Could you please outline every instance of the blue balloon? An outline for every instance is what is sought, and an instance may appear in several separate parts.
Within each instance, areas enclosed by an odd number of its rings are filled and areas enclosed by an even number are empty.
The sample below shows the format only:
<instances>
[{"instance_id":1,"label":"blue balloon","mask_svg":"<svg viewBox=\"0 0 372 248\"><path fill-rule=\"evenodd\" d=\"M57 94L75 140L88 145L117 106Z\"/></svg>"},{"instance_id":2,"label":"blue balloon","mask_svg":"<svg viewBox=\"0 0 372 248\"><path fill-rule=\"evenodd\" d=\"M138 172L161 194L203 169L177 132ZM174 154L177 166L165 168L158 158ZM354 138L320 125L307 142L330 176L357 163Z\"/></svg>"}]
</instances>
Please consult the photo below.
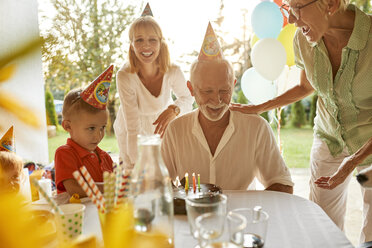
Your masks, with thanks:
<instances>
[{"instance_id":1,"label":"blue balloon","mask_svg":"<svg viewBox=\"0 0 372 248\"><path fill-rule=\"evenodd\" d=\"M254 69L256 68L251 67L244 72L241 81L241 86L243 93L248 100L255 105L263 103L274 98L277 94L277 88L275 83L264 78Z\"/></svg>"},{"instance_id":2,"label":"blue balloon","mask_svg":"<svg viewBox=\"0 0 372 248\"><path fill-rule=\"evenodd\" d=\"M254 9L251 16L251 21L253 30L257 37L261 39L266 38L277 38L280 32L283 25L283 20L284 22L283 16L277 4L273 2L260 2Z\"/></svg>"}]
</instances>

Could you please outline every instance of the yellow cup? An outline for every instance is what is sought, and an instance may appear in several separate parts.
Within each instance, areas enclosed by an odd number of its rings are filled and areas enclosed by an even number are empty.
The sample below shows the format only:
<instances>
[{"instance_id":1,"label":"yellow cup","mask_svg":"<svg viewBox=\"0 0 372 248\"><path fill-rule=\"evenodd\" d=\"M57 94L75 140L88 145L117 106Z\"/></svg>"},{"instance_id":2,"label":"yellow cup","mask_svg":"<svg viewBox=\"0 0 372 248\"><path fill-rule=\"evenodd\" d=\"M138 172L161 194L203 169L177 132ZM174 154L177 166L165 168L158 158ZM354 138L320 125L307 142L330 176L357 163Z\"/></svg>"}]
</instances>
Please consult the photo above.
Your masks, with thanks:
<instances>
[{"instance_id":1,"label":"yellow cup","mask_svg":"<svg viewBox=\"0 0 372 248\"><path fill-rule=\"evenodd\" d=\"M148 232L139 232L135 230L134 225L134 213L133 206L130 202L126 202L117 209L111 212L107 213L103 213L99 212L99 216L104 243L105 247L116 248L121 248L125 243L125 247L132 248L140 247L143 248L173 248L174 244L173 240L167 235L158 231Z\"/></svg>"}]
</instances>

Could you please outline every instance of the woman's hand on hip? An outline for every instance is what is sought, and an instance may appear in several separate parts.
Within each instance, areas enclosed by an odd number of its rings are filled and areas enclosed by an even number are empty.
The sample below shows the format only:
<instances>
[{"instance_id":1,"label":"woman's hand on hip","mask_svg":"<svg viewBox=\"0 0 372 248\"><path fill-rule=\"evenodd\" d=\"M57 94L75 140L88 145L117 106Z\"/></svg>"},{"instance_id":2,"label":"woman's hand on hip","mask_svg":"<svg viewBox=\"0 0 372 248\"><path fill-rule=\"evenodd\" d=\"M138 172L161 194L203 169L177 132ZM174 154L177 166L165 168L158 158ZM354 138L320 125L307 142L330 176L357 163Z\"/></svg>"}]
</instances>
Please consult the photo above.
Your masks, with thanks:
<instances>
[{"instance_id":1,"label":"woman's hand on hip","mask_svg":"<svg viewBox=\"0 0 372 248\"><path fill-rule=\"evenodd\" d=\"M325 177L321 177L317 179L314 183L320 188L332 190L333 189L344 182L349 175L353 172L358 163L357 163L353 160L354 156L350 156L345 158L339 167L339 168L333 175Z\"/></svg>"},{"instance_id":2,"label":"woman's hand on hip","mask_svg":"<svg viewBox=\"0 0 372 248\"><path fill-rule=\"evenodd\" d=\"M153 124L153 125L157 125L156 126L154 134L160 134L161 138L162 138L168 125L172 120L176 118L176 114L174 110L170 108L168 108L162 112L157 119Z\"/></svg>"}]
</instances>

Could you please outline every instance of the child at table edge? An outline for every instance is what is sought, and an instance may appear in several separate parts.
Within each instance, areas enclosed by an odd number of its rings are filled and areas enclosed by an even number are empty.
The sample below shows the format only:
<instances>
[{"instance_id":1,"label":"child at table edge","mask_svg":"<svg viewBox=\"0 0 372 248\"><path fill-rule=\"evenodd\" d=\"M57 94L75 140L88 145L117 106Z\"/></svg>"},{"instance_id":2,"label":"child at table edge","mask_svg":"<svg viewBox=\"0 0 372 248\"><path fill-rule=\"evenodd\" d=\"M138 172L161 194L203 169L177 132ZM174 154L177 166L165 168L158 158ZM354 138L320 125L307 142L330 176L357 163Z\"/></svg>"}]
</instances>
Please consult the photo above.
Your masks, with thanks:
<instances>
[{"instance_id":1,"label":"child at table edge","mask_svg":"<svg viewBox=\"0 0 372 248\"><path fill-rule=\"evenodd\" d=\"M112 172L112 166L113 162L109 154L99 148L98 145L103 138L108 117L108 112L106 105L108 97L108 93L113 70L113 66L111 66L84 90L80 89L71 90L65 97L63 105L62 116L62 126L70 135L66 144L61 146L56 150L55 157L55 165L57 194L67 192L71 195L77 192L80 197L86 197L85 193L73 176L72 173L84 165L95 182L103 182L103 172L106 171ZM103 192L102 185L99 185L100 191Z\"/></svg>"},{"instance_id":2,"label":"child at table edge","mask_svg":"<svg viewBox=\"0 0 372 248\"><path fill-rule=\"evenodd\" d=\"M13 152L0 149L0 192L11 192L18 193L19 191L21 182L24 177L22 172L23 164L23 160Z\"/></svg>"}]
</instances>

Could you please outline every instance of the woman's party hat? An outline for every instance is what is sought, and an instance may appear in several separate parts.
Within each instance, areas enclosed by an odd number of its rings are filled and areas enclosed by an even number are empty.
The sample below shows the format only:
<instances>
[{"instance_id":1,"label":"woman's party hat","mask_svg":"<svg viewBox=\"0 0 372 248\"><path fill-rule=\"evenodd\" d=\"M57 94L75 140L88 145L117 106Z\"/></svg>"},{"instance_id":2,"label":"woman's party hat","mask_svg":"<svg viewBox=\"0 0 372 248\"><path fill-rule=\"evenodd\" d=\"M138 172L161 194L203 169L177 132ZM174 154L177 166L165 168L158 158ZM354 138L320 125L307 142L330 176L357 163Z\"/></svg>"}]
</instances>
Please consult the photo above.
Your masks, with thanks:
<instances>
[{"instance_id":1,"label":"woman's party hat","mask_svg":"<svg viewBox=\"0 0 372 248\"><path fill-rule=\"evenodd\" d=\"M15 145L13 131L13 126L11 126L1 139L0 142L0 151L6 151L15 152Z\"/></svg>"},{"instance_id":2,"label":"woman's party hat","mask_svg":"<svg viewBox=\"0 0 372 248\"><path fill-rule=\"evenodd\" d=\"M151 9L149 3L147 3L143 11L141 16L153 16L152 10Z\"/></svg>"},{"instance_id":3,"label":"woman's party hat","mask_svg":"<svg viewBox=\"0 0 372 248\"><path fill-rule=\"evenodd\" d=\"M210 22L209 22L202 46L199 55L198 60L216 60L223 59L224 57L219 43L212 27Z\"/></svg>"},{"instance_id":4,"label":"woman's party hat","mask_svg":"<svg viewBox=\"0 0 372 248\"><path fill-rule=\"evenodd\" d=\"M113 70L113 65L112 65L108 68L100 75L83 91L82 91L80 95L83 100L92 106L96 108L104 110L106 107L111 81Z\"/></svg>"}]
</instances>

